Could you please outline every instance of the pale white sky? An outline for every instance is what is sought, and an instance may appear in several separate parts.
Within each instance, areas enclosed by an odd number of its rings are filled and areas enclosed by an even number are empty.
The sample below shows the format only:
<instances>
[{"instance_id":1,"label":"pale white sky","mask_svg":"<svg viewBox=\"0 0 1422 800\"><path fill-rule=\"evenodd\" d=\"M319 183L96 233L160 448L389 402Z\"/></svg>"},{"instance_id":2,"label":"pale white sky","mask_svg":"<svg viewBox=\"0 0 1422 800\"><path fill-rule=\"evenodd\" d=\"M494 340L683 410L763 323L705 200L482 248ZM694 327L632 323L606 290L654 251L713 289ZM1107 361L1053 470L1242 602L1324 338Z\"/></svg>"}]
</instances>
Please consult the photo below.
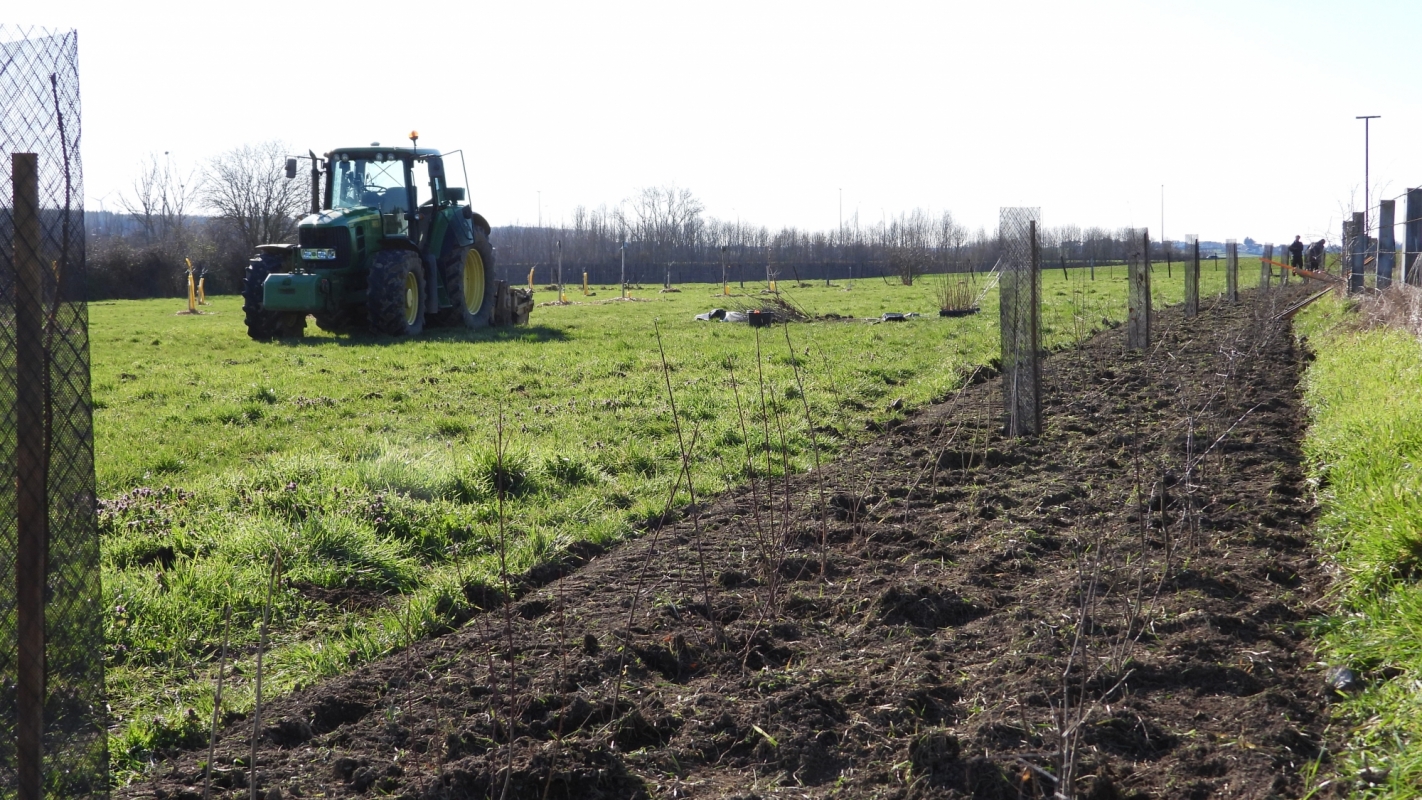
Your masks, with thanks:
<instances>
[{"instance_id":1,"label":"pale white sky","mask_svg":"<svg viewBox=\"0 0 1422 800\"><path fill-rule=\"evenodd\" d=\"M1405 80L1422 3L1211 0L1192 2L768 2L305 2L254 0L232 3L53 0L0 11L7 22L79 29L85 178L89 207L112 207L150 151L190 165L240 144L280 138L301 152L375 141L394 144L418 128L423 146L470 151L472 203L496 225L537 220L558 221L578 205L614 204L643 186L673 183L692 189L715 217L825 229L837 226L840 189L846 221L857 211L865 222L916 207L951 211L967 224L995 226L999 205L1041 205L1047 225L1145 226L1159 235L1161 184L1165 185L1165 234L1284 242L1296 234L1336 237L1341 212L1363 183L1363 124L1355 115L1381 114L1372 126L1372 183L1388 198L1422 181L1422 91Z\"/></svg>"}]
</instances>

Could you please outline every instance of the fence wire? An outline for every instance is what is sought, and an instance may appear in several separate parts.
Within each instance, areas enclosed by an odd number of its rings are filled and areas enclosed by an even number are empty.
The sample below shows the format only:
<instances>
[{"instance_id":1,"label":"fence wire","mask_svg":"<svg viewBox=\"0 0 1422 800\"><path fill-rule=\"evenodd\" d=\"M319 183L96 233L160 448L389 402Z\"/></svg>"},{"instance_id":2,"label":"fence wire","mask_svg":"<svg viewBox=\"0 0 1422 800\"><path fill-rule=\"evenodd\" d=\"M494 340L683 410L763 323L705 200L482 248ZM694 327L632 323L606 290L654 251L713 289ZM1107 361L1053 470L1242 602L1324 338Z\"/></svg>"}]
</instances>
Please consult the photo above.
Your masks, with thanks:
<instances>
[{"instance_id":1,"label":"fence wire","mask_svg":"<svg viewBox=\"0 0 1422 800\"><path fill-rule=\"evenodd\" d=\"M1041 430L1040 308L1041 278L1038 232L1041 220L1040 208L1004 207L1000 209L999 236L1001 243L1000 317L1006 429L1009 436L1037 435Z\"/></svg>"},{"instance_id":2,"label":"fence wire","mask_svg":"<svg viewBox=\"0 0 1422 800\"><path fill-rule=\"evenodd\" d=\"M0 25L0 210L0 461L6 472L0 491L0 798L106 797L108 792L100 587L87 319L77 34Z\"/></svg>"}]
</instances>

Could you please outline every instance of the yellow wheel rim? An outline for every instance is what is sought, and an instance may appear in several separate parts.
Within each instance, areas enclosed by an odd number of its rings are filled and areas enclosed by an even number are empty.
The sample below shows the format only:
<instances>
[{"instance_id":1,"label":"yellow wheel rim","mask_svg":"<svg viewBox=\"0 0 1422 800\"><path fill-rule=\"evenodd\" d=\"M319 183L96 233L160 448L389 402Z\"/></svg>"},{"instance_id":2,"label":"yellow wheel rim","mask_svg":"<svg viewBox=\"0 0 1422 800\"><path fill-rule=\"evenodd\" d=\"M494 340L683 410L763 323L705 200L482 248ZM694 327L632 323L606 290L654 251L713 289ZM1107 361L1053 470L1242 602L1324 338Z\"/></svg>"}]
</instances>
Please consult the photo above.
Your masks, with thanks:
<instances>
[{"instance_id":1,"label":"yellow wheel rim","mask_svg":"<svg viewBox=\"0 0 1422 800\"><path fill-rule=\"evenodd\" d=\"M468 313L476 313L481 311L485 290L484 266L480 254L475 250L471 248L466 253L463 264L463 282L464 306Z\"/></svg>"},{"instance_id":2,"label":"yellow wheel rim","mask_svg":"<svg viewBox=\"0 0 1422 800\"><path fill-rule=\"evenodd\" d=\"M404 278L404 304L405 322L407 326L416 324L419 312L419 287L417 275L412 271L406 271Z\"/></svg>"}]
</instances>

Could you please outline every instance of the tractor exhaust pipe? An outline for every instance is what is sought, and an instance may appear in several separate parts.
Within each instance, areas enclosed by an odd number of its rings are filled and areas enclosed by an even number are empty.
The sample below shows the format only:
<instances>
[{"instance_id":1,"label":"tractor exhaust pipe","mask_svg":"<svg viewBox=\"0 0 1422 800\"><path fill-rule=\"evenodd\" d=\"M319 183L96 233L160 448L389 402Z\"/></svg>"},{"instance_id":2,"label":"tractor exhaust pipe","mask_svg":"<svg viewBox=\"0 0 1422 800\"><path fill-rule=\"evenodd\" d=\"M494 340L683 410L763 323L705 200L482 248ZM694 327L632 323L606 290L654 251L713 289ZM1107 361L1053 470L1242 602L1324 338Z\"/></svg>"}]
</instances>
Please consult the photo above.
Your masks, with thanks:
<instances>
[{"instance_id":1,"label":"tractor exhaust pipe","mask_svg":"<svg viewBox=\"0 0 1422 800\"><path fill-rule=\"evenodd\" d=\"M311 179L311 214L319 214L321 210L320 177L320 163L313 150L308 151L312 162Z\"/></svg>"}]
</instances>

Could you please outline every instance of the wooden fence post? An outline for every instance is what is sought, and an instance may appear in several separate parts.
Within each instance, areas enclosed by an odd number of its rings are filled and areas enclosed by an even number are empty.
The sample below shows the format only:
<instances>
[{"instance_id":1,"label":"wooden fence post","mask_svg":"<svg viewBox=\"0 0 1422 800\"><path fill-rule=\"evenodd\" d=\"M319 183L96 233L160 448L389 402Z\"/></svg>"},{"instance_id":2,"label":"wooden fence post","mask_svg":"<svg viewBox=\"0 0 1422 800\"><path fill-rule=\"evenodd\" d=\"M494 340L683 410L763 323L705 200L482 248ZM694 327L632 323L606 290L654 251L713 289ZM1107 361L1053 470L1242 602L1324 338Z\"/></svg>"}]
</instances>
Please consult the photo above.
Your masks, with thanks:
<instances>
[{"instance_id":1,"label":"wooden fence post","mask_svg":"<svg viewBox=\"0 0 1422 800\"><path fill-rule=\"evenodd\" d=\"M1127 342L1130 349L1145 349L1150 345L1151 303L1149 241L1148 230L1140 234L1141 249L1137 257L1131 259L1129 267Z\"/></svg>"},{"instance_id":2,"label":"wooden fence post","mask_svg":"<svg viewBox=\"0 0 1422 800\"><path fill-rule=\"evenodd\" d=\"M18 800L43 800L43 712L46 684L44 588L46 584L48 544L48 432L47 427L48 373L44 339L43 285L38 198L38 160L35 153L12 153L12 171L16 284L16 366L17 496L16 613L18 647L17 682L17 722Z\"/></svg>"}]
</instances>

